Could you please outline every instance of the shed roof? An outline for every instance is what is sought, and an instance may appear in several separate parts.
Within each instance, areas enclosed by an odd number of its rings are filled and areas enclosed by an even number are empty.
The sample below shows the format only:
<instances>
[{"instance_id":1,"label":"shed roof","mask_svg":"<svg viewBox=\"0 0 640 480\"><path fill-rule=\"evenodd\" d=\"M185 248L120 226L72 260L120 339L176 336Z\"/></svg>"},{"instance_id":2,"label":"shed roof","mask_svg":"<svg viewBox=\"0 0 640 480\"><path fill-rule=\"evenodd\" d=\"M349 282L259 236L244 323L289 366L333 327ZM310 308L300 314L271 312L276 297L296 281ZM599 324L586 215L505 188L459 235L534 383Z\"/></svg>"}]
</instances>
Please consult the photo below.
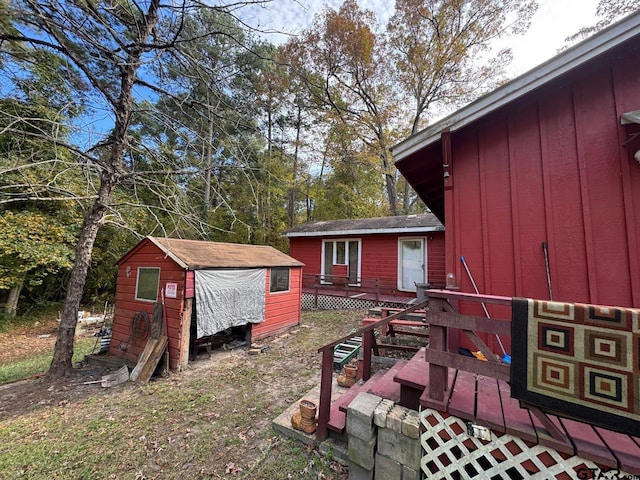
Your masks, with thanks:
<instances>
[{"instance_id":1,"label":"shed roof","mask_svg":"<svg viewBox=\"0 0 640 480\"><path fill-rule=\"evenodd\" d=\"M529 94L544 86L549 85L571 72L640 37L640 10L548 60L537 67L516 78L394 146L392 151L396 165L421 198L438 218L444 219L444 186L443 181L441 136L444 131L455 132Z\"/></svg>"},{"instance_id":2,"label":"shed roof","mask_svg":"<svg viewBox=\"0 0 640 480\"><path fill-rule=\"evenodd\" d=\"M180 239L153 237L147 237L144 241L150 241L183 268L193 270L212 268L253 268L276 267L301 267L305 264L270 246L252 245ZM130 253L136 250L135 247Z\"/></svg>"},{"instance_id":3,"label":"shed roof","mask_svg":"<svg viewBox=\"0 0 640 480\"><path fill-rule=\"evenodd\" d=\"M381 217L358 219L352 219L309 222L286 231L282 234L287 237L314 237L321 236L381 234L416 233L443 231L445 226L431 213L415 215Z\"/></svg>"}]
</instances>

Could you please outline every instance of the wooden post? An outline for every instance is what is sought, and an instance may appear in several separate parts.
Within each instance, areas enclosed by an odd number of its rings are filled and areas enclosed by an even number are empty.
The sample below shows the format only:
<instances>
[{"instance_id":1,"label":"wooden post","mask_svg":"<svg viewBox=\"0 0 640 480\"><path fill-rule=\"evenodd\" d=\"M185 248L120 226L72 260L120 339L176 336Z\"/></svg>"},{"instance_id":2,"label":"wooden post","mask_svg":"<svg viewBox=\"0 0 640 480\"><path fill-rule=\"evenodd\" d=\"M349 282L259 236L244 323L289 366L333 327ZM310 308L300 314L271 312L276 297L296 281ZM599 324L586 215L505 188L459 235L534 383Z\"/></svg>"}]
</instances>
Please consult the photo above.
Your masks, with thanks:
<instances>
[{"instance_id":1,"label":"wooden post","mask_svg":"<svg viewBox=\"0 0 640 480\"><path fill-rule=\"evenodd\" d=\"M314 309L318 309L318 294L320 279L319 275L317 275L313 278L315 278L314 283Z\"/></svg>"},{"instance_id":2,"label":"wooden post","mask_svg":"<svg viewBox=\"0 0 640 480\"><path fill-rule=\"evenodd\" d=\"M448 367L437 365L431 363L429 366L429 399L435 402L444 402L445 392L448 387ZM429 341L427 349L437 352L447 352L447 327L436 325L429 325ZM437 299L430 299L430 305L434 311L444 311L444 301Z\"/></svg>"},{"instance_id":3,"label":"wooden post","mask_svg":"<svg viewBox=\"0 0 640 480\"><path fill-rule=\"evenodd\" d=\"M322 356L320 391L318 413L318 427L316 433L316 437L318 441L322 441L326 439L328 435L328 425L330 417L331 400L333 376L332 377L333 365L333 347L323 349Z\"/></svg>"},{"instance_id":4,"label":"wooden post","mask_svg":"<svg viewBox=\"0 0 640 480\"><path fill-rule=\"evenodd\" d=\"M371 376L371 368L372 350L374 346L375 338L374 329L364 332L363 337L363 353L362 376L362 380L367 381Z\"/></svg>"},{"instance_id":5,"label":"wooden post","mask_svg":"<svg viewBox=\"0 0 640 480\"><path fill-rule=\"evenodd\" d=\"M182 314L180 329L179 359L177 367L180 370L188 365L189 357L190 333L193 299L189 298L185 300L185 305Z\"/></svg>"}]
</instances>

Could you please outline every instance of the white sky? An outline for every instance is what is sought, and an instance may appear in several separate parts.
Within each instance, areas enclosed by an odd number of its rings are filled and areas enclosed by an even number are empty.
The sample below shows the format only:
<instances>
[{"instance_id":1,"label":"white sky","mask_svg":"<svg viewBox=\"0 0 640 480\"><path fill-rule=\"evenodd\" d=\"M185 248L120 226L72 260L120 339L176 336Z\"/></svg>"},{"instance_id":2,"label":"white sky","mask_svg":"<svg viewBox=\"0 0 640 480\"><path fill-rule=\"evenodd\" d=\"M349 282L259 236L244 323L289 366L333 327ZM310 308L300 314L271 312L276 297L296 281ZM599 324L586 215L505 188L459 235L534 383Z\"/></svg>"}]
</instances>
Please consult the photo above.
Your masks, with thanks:
<instances>
[{"instance_id":1,"label":"white sky","mask_svg":"<svg viewBox=\"0 0 640 480\"><path fill-rule=\"evenodd\" d=\"M531 27L526 35L510 38L507 44L513 49L514 59L511 69L513 77L519 75L554 56L565 43L565 38L576 32L582 27L595 23L595 13L598 0L538 0L539 8L532 20ZM252 15L243 15L249 24L264 29L287 32L294 34L309 25L314 15L320 11L325 3L335 8L342 4L342 0L275 0L266 7L255 8ZM376 12L379 23L385 22L392 15L395 1L391 0L358 0L360 7ZM284 35L273 36L270 41L278 42L287 40Z\"/></svg>"}]
</instances>

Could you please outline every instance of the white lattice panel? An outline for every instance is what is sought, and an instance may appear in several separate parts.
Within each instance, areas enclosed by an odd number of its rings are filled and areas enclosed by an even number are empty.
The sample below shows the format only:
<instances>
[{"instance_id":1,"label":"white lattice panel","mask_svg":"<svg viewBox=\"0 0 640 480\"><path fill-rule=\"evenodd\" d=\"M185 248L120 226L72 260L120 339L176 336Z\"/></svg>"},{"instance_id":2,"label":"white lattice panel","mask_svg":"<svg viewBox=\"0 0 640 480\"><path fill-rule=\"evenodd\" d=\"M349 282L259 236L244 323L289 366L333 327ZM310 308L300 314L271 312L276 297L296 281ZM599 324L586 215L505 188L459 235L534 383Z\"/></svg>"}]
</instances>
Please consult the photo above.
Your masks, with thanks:
<instances>
[{"instance_id":1,"label":"white lattice panel","mask_svg":"<svg viewBox=\"0 0 640 480\"><path fill-rule=\"evenodd\" d=\"M552 449L538 445L532 445L519 438L504 434L499 436L492 432L490 441L483 441L468 435L466 422L456 417L443 415L436 410L426 409L420 415L423 431L421 438L423 453L421 468L426 479L489 479L493 480L506 479L548 479L555 478L560 480L592 477L584 476L588 469L598 469L595 464L580 457L563 455Z\"/></svg>"}]
</instances>

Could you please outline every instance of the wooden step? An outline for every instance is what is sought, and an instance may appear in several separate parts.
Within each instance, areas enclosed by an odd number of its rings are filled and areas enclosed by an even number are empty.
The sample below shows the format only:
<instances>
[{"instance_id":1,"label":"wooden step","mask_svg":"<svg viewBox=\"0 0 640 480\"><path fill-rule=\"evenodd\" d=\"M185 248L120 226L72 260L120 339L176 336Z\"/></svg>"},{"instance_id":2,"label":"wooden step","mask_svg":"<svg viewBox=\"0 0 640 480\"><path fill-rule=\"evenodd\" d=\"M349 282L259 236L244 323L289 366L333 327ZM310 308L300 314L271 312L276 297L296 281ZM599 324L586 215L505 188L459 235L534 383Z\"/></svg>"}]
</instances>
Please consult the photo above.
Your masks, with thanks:
<instances>
[{"instance_id":1,"label":"wooden step","mask_svg":"<svg viewBox=\"0 0 640 480\"><path fill-rule=\"evenodd\" d=\"M328 424L328 429L338 433L343 433L346 425L346 413L348 406L360 392L365 392L384 375L385 371L381 370L372 376L367 382L361 383L357 383L351 387L331 404L330 412L330 416Z\"/></svg>"},{"instance_id":2,"label":"wooden step","mask_svg":"<svg viewBox=\"0 0 640 480\"><path fill-rule=\"evenodd\" d=\"M391 400L395 403L400 402L400 384L394 381L394 377L408 362L404 360L398 360L395 365L388 370L376 383L369 388L368 393L382 397L382 398Z\"/></svg>"},{"instance_id":3,"label":"wooden step","mask_svg":"<svg viewBox=\"0 0 640 480\"><path fill-rule=\"evenodd\" d=\"M424 357L425 348L423 347L414 355L394 377L394 381L400 384L400 398L399 402L402 406L416 410L419 406L420 397L428 384L428 365Z\"/></svg>"}]
</instances>

